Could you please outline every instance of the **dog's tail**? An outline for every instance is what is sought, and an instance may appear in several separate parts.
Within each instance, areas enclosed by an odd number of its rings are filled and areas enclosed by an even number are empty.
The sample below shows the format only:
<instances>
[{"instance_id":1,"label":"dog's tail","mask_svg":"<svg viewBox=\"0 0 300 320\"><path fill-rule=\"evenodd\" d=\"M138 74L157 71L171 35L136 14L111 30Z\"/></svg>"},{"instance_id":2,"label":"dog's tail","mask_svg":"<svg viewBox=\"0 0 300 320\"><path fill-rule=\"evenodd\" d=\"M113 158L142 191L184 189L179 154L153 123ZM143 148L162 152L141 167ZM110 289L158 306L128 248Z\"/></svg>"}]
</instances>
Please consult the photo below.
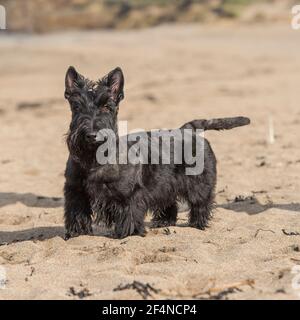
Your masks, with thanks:
<instances>
[{"instance_id":1,"label":"dog's tail","mask_svg":"<svg viewBox=\"0 0 300 320\"><path fill-rule=\"evenodd\" d=\"M194 120L187 123L180 128L183 129L201 129L205 131L208 130L227 130L232 129L236 127L244 126L250 124L250 119L246 117L233 117L231 118L223 118L207 120L203 119L199 120Z\"/></svg>"}]
</instances>

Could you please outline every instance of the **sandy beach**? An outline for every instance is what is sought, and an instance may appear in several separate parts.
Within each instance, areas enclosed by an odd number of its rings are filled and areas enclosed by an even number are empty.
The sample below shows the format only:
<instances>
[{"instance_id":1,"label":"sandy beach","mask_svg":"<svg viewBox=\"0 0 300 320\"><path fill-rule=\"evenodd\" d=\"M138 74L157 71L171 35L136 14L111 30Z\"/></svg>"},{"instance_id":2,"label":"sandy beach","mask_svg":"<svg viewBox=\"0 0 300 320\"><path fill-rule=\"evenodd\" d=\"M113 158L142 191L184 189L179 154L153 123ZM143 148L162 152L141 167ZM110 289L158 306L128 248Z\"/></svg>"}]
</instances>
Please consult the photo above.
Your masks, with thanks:
<instances>
[{"instance_id":1,"label":"sandy beach","mask_svg":"<svg viewBox=\"0 0 300 320\"><path fill-rule=\"evenodd\" d=\"M279 24L206 26L192 25L165 26L135 31L115 31L63 32L44 35L0 35L0 147L0 265L5 272L5 288L0 289L0 299L299 299L300 291L293 283L293 267L300 264L300 149L298 136L300 121L299 95L300 73L300 31L293 31L288 24ZM128 120L130 129L176 128L191 119L237 116L251 117L252 125L225 132L207 132L206 136L210 141L218 159L218 176L216 207L209 229L201 231L187 227L187 212L181 212L176 228L149 229L151 216L147 217L148 235L144 238L132 236L121 240L112 239L110 230L95 226L95 236L83 236L64 242L63 211L63 188L65 163L68 155L64 136L67 131L71 113L63 97L65 73L69 65L73 65L83 74L96 80L118 65L125 73L125 98L120 107L120 120ZM269 139L270 125L274 128L274 142Z\"/></svg>"}]
</instances>

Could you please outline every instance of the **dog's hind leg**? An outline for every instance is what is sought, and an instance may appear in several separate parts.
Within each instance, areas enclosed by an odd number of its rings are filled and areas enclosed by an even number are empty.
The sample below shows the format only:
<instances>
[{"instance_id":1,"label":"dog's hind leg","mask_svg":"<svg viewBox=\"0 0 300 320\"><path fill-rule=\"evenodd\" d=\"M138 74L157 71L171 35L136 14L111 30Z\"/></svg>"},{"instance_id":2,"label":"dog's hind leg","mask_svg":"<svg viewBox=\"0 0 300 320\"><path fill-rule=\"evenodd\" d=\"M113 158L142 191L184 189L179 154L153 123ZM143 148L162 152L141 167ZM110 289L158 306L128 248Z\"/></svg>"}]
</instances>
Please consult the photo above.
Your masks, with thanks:
<instances>
[{"instance_id":1,"label":"dog's hind leg","mask_svg":"<svg viewBox=\"0 0 300 320\"><path fill-rule=\"evenodd\" d=\"M166 208L162 209L155 210L153 213L152 223L152 227L155 228L163 227L174 226L176 225L177 217L178 210L177 203L175 203L170 206Z\"/></svg>"},{"instance_id":2,"label":"dog's hind leg","mask_svg":"<svg viewBox=\"0 0 300 320\"><path fill-rule=\"evenodd\" d=\"M190 202L189 225L192 227L197 228L203 230L208 226L209 219L211 218L211 215L214 204L214 192L210 191L208 196L207 197L195 202Z\"/></svg>"}]
</instances>

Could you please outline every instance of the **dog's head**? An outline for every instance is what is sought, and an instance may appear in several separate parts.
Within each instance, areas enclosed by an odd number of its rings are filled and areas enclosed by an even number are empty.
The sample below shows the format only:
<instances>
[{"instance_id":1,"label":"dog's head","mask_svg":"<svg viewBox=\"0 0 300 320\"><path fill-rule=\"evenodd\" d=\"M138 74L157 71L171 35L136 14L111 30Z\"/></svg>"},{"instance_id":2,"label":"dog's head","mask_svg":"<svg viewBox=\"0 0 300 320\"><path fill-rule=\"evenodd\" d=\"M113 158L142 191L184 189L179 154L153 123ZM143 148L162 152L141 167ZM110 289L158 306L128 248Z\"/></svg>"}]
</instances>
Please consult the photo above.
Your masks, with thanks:
<instances>
[{"instance_id":1,"label":"dog's head","mask_svg":"<svg viewBox=\"0 0 300 320\"><path fill-rule=\"evenodd\" d=\"M88 80L78 73L74 67L69 67L66 74L65 83L65 97L69 102L72 114L72 118L67 138L68 147L71 155L79 161L89 155L91 150L95 150L97 146L96 136L99 131L105 129L110 129L117 133L117 118L119 103L124 97L123 89L124 85L124 78L122 70L117 67L100 80L96 82Z\"/></svg>"}]
</instances>

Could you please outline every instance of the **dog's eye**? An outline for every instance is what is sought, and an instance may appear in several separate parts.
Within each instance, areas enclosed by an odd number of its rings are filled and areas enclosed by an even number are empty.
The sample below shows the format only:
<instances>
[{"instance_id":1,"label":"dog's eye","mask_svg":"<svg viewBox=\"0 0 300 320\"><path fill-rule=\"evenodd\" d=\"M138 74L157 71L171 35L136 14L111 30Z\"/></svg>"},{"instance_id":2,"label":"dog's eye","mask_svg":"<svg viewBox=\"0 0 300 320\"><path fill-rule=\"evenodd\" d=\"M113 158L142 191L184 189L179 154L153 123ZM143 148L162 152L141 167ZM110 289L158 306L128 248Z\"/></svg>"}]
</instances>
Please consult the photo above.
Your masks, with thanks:
<instances>
[{"instance_id":1,"label":"dog's eye","mask_svg":"<svg viewBox=\"0 0 300 320\"><path fill-rule=\"evenodd\" d=\"M101 111L104 112L110 112L111 109L109 105L105 104L105 105L101 107Z\"/></svg>"}]
</instances>

